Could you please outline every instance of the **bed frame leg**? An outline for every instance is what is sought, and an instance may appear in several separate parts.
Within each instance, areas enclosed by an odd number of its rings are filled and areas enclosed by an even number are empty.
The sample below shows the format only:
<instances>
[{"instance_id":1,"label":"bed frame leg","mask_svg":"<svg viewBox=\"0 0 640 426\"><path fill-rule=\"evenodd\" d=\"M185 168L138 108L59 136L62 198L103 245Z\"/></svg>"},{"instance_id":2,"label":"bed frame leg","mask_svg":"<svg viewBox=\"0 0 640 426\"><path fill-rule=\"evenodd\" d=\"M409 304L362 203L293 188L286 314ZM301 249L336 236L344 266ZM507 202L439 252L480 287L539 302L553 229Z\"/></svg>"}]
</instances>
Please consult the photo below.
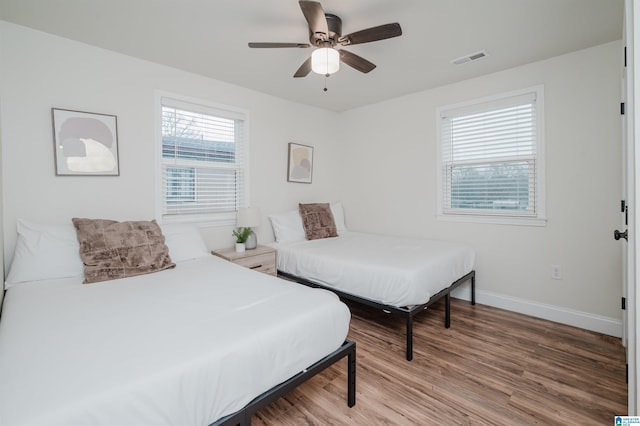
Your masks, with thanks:
<instances>
[{"instance_id":1,"label":"bed frame leg","mask_svg":"<svg viewBox=\"0 0 640 426\"><path fill-rule=\"evenodd\" d=\"M413 357L413 319L411 315L406 318L406 360L411 361Z\"/></svg>"},{"instance_id":2,"label":"bed frame leg","mask_svg":"<svg viewBox=\"0 0 640 426\"><path fill-rule=\"evenodd\" d=\"M445 326L446 328L450 328L451 322L451 311L450 294L448 293L444 296L445 300Z\"/></svg>"},{"instance_id":3,"label":"bed frame leg","mask_svg":"<svg viewBox=\"0 0 640 426\"><path fill-rule=\"evenodd\" d=\"M471 299L472 305L474 305L476 304L475 291L475 271L471 278Z\"/></svg>"},{"instance_id":4,"label":"bed frame leg","mask_svg":"<svg viewBox=\"0 0 640 426\"><path fill-rule=\"evenodd\" d=\"M356 346L354 345L353 349L348 355L348 365L347 369L348 379L348 392L347 399L348 407L353 407L356 402Z\"/></svg>"}]
</instances>

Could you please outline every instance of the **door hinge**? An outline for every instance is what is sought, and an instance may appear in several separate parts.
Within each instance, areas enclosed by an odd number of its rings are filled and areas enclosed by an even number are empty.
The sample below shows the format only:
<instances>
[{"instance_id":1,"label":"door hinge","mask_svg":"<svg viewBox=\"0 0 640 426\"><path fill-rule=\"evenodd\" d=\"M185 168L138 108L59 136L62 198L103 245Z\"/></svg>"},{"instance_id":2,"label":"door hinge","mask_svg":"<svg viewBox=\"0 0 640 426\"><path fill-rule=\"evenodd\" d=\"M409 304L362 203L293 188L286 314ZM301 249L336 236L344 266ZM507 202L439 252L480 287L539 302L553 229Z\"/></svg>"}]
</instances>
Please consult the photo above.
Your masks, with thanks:
<instances>
[{"instance_id":1,"label":"door hinge","mask_svg":"<svg viewBox=\"0 0 640 426\"><path fill-rule=\"evenodd\" d=\"M621 299L621 308L622 310L626 310L626 299L627 298L623 297Z\"/></svg>"},{"instance_id":2,"label":"door hinge","mask_svg":"<svg viewBox=\"0 0 640 426\"><path fill-rule=\"evenodd\" d=\"M625 200L621 200L621 212L625 214L625 225L628 225L628 208Z\"/></svg>"},{"instance_id":3,"label":"door hinge","mask_svg":"<svg viewBox=\"0 0 640 426\"><path fill-rule=\"evenodd\" d=\"M627 67L627 48L625 45L624 50L624 67Z\"/></svg>"},{"instance_id":4,"label":"door hinge","mask_svg":"<svg viewBox=\"0 0 640 426\"><path fill-rule=\"evenodd\" d=\"M625 115L625 104L623 101L620 105L620 113L621 115Z\"/></svg>"}]
</instances>

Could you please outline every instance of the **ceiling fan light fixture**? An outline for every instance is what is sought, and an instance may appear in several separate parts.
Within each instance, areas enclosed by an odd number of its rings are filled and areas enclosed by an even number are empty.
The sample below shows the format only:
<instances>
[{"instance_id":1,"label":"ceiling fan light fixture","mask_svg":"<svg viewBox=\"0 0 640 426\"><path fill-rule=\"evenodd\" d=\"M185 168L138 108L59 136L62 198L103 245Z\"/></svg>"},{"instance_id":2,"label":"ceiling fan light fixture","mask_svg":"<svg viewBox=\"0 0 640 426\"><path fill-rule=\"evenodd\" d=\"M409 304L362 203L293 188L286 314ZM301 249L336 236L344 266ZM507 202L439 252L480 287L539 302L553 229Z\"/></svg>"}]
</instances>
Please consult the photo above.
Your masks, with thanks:
<instances>
[{"instance_id":1,"label":"ceiling fan light fixture","mask_svg":"<svg viewBox=\"0 0 640 426\"><path fill-rule=\"evenodd\" d=\"M312 68L313 72L324 75L329 75L338 71L340 63L340 56L337 50L330 48L319 48L314 50L311 56Z\"/></svg>"}]
</instances>

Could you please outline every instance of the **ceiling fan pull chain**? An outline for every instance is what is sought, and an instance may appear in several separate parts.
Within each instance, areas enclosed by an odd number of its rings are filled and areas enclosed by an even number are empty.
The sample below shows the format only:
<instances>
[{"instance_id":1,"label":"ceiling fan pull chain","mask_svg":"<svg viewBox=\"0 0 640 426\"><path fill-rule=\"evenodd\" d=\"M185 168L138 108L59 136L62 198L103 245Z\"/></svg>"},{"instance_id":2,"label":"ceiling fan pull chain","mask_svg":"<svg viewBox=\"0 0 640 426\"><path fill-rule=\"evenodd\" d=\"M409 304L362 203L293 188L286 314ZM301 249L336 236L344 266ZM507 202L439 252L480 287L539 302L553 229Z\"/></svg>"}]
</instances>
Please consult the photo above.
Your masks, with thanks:
<instances>
[{"instance_id":1,"label":"ceiling fan pull chain","mask_svg":"<svg viewBox=\"0 0 640 426\"><path fill-rule=\"evenodd\" d=\"M324 80L324 87L323 91L326 93L328 91L327 86L327 79L328 75L329 74L325 75Z\"/></svg>"}]
</instances>

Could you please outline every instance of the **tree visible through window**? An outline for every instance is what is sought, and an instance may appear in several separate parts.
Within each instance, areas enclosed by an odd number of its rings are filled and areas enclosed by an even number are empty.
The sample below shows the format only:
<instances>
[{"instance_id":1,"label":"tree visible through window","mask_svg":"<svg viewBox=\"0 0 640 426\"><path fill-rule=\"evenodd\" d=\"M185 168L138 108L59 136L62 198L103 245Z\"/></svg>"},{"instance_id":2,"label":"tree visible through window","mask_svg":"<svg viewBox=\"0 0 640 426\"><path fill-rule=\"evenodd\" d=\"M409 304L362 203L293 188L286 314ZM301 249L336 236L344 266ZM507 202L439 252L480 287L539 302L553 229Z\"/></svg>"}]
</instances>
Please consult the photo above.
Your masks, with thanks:
<instances>
[{"instance_id":1,"label":"tree visible through window","mask_svg":"<svg viewBox=\"0 0 640 426\"><path fill-rule=\"evenodd\" d=\"M525 212L530 210L531 204L529 186L529 178L531 174L529 170L529 163L524 162L518 163L505 163L474 165L451 166L451 209L472 209L511 210Z\"/></svg>"},{"instance_id":2,"label":"tree visible through window","mask_svg":"<svg viewBox=\"0 0 640 426\"><path fill-rule=\"evenodd\" d=\"M543 189L541 179L541 158L542 146L539 115L542 89L537 88L523 93L505 95L488 100L439 109L438 117L440 124L440 152L439 165L441 186L440 191L440 215L526 218L544 219Z\"/></svg>"}]
</instances>

